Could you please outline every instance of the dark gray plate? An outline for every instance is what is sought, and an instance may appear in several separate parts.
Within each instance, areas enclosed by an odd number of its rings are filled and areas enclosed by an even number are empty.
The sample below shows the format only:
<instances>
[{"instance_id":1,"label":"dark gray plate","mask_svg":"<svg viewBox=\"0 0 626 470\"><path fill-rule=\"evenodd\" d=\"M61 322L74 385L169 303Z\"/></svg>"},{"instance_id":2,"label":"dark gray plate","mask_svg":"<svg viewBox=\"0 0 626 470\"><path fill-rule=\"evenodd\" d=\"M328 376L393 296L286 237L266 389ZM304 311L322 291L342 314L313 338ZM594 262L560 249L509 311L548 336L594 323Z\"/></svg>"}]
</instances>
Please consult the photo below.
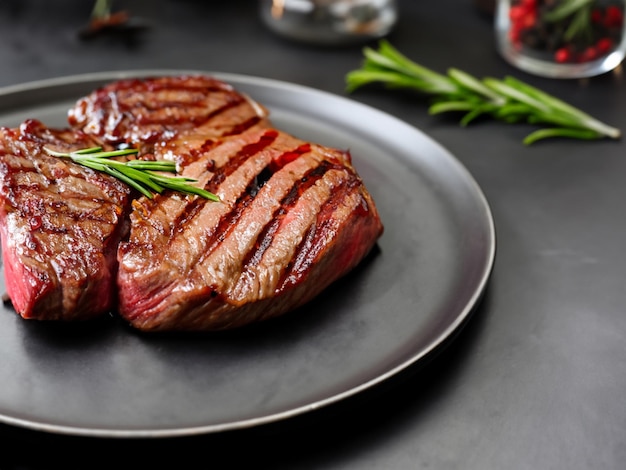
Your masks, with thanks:
<instances>
[{"instance_id":1,"label":"dark gray plate","mask_svg":"<svg viewBox=\"0 0 626 470\"><path fill-rule=\"evenodd\" d=\"M89 324L69 325L23 321L7 306L0 313L0 421L39 430L80 435L116 437L155 437L217 432L255 426L295 416L343 400L380 383L420 361L452 335L470 315L489 278L495 254L494 225L487 202L473 178L456 159L420 131L388 115L345 98L291 84L239 75L215 74L269 108L275 125L300 137L351 150L355 164L376 202L386 229L374 253L352 273L306 307L274 321L223 334L197 335L146 335L133 331L114 315ZM27 118L36 118L53 127L64 127L66 112L78 98L104 83L125 76L172 74L170 70L86 75L38 82L0 90L0 125L14 126Z\"/></svg>"}]
</instances>

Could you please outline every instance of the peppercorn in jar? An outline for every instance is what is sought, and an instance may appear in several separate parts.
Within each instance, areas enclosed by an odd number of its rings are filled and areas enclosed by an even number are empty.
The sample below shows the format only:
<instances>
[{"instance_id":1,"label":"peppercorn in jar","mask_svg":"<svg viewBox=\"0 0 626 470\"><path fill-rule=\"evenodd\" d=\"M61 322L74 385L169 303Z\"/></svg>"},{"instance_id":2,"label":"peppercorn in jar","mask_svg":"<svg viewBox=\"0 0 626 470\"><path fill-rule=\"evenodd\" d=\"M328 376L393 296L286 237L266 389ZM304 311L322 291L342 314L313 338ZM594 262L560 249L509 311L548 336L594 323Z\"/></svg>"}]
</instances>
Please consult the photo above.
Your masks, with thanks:
<instances>
[{"instance_id":1,"label":"peppercorn in jar","mask_svg":"<svg viewBox=\"0 0 626 470\"><path fill-rule=\"evenodd\" d=\"M624 20L625 0L499 0L496 18L496 28L498 47L504 58L521 69L534 74L559 78L574 78L598 75L612 70L622 63L626 47L624 32Z\"/></svg>"}]
</instances>

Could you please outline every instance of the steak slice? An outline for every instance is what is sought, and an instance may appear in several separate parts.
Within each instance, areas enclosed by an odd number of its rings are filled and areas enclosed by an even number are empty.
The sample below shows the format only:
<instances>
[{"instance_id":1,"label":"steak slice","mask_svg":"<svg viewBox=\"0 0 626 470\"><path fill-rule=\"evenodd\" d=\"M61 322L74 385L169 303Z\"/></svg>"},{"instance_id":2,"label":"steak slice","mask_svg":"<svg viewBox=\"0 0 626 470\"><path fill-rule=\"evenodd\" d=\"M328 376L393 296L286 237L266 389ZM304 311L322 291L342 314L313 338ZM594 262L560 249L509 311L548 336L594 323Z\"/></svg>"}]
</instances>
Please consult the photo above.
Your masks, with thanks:
<instances>
[{"instance_id":1,"label":"steak slice","mask_svg":"<svg viewBox=\"0 0 626 470\"><path fill-rule=\"evenodd\" d=\"M46 320L81 320L95 317L114 308L116 301L115 281L117 269L116 254L119 241L128 231L127 217L130 207L130 191L124 184L113 178L61 158L49 156L44 147L65 152L99 145L93 138L79 131L47 129L40 121L28 120L16 129L0 128L0 231L7 292L16 311L24 318Z\"/></svg>"},{"instance_id":2,"label":"steak slice","mask_svg":"<svg viewBox=\"0 0 626 470\"><path fill-rule=\"evenodd\" d=\"M264 108L244 95L234 90L232 86L212 77L200 76L170 76L116 81L94 91L86 97L81 98L69 112L68 119L70 125L109 143L151 144L168 139L181 132L193 129L200 130L208 137L217 137L237 134L255 125L264 125L267 113Z\"/></svg>"},{"instance_id":3,"label":"steak slice","mask_svg":"<svg viewBox=\"0 0 626 470\"><path fill-rule=\"evenodd\" d=\"M222 201L218 203L174 193L163 194L152 199L141 198L132 203L130 240L121 243L118 255L119 312L133 326L143 331L184 330L224 330L283 314L311 300L332 283L355 267L375 244L384 229L373 201L351 163L349 153L303 141L275 129L254 127L240 134L219 139L193 134L181 135L156 148L157 158L174 158L183 165L183 175L195 178L207 189L219 195Z\"/></svg>"}]
</instances>

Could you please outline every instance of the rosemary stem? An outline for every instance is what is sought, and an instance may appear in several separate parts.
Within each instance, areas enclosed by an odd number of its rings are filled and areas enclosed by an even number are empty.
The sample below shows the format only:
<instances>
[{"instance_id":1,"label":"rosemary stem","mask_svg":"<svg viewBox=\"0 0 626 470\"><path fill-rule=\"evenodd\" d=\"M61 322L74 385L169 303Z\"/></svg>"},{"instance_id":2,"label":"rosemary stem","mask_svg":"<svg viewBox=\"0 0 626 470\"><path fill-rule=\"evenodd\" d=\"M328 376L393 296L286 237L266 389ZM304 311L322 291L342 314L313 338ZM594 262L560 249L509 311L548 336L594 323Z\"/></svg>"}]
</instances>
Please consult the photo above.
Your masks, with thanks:
<instances>
[{"instance_id":1,"label":"rosemary stem","mask_svg":"<svg viewBox=\"0 0 626 470\"><path fill-rule=\"evenodd\" d=\"M378 51L368 47L363 50L365 59L361 68L349 72L346 76L347 91L352 92L365 85L377 82L392 88L409 88L433 96L433 102L429 108L429 114L435 114L454 111L465 113L461 121L461 125L466 125L478 116L485 115L510 123L526 121L530 123L554 126L535 132L523 141L528 144L550 137L563 137L589 140L604 138L619 139L622 135L620 129L609 125L551 95L512 77L506 77L502 80L488 77L479 79L459 69L450 68L445 76L412 61L398 51L386 40L380 40ZM579 7L584 7L590 0L573 0ZM559 14L571 14L565 11Z\"/></svg>"}]
</instances>

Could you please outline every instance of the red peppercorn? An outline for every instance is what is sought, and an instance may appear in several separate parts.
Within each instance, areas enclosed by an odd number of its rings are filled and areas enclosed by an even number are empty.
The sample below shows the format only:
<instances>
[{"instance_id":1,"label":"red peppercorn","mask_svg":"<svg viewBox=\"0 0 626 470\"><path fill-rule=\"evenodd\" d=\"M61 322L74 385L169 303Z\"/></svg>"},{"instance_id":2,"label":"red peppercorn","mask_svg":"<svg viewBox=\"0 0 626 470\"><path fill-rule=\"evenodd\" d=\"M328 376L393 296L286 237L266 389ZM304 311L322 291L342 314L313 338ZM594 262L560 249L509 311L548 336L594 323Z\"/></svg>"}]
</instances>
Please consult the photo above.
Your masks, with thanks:
<instances>
[{"instance_id":1,"label":"red peppercorn","mask_svg":"<svg viewBox=\"0 0 626 470\"><path fill-rule=\"evenodd\" d=\"M606 38L600 38L597 42L595 46L597 51L599 55L603 55L608 53L613 47L613 42L610 38L604 37Z\"/></svg>"},{"instance_id":2,"label":"red peppercorn","mask_svg":"<svg viewBox=\"0 0 626 470\"><path fill-rule=\"evenodd\" d=\"M610 28L618 28L622 26L623 18L623 14L622 9L614 5L606 7L604 22L605 27Z\"/></svg>"},{"instance_id":3,"label":"red peppercorn","mask_svg":"<svg viewBox=\"0 0 626 470\"><path fill-rule=\"evenodd\" d=\"M525 14L526 13L524 8L523 7L519 5L514 5L516 6L512 6L509 10L509 16L510 20L514 23L519 23L517 22L521 21Z\"/></svg>"},{"instance_id":4,"label":"red peppercorn","mask_svg":"<svg viewBox=\"0 0 626 470\"><path fill-rule=\"evenodd\" d=\"M524 17L523 16L522 24L524 28L529 29L527 28L531 28L536 24L537 18L537 13L534 11L527 11Z\"/></svg>"},{"instance_id":5,"label":"red peppercorn","mask_svg":"<svg viewBox=\"0 0 626 470\"><path fill-rule=\"evenodd\" d=\"M557 49L554 55L554 58L556 62L560 63L564 63L569 62L572 58L572 57L571 53L568 48L564 47Z\"/></svg>"},{"instance_id":6,"label":"red peppercorn","mask_svg":"<svg viewBox=\"0 0 626 470\"><path fill-rule=\"evenodd\" d=\"M591 15L591 20L594 24L598 24L602 23L603 19L603 15L601 10L596 8L597 9L592 10Z\"/></svg>"},{"instance_id":7,"label":"red peppercorn","mask_svg":"<svg viewBox=\"0 0 626 470\"><path fill-rule=\"evenodd\" d=\"M585 49L580 56L580 62L586 62L594 60L598 58L599 56L598 52L596 48L592 46L590 46L586 48Z\"/></svg>"}]
</instances>

